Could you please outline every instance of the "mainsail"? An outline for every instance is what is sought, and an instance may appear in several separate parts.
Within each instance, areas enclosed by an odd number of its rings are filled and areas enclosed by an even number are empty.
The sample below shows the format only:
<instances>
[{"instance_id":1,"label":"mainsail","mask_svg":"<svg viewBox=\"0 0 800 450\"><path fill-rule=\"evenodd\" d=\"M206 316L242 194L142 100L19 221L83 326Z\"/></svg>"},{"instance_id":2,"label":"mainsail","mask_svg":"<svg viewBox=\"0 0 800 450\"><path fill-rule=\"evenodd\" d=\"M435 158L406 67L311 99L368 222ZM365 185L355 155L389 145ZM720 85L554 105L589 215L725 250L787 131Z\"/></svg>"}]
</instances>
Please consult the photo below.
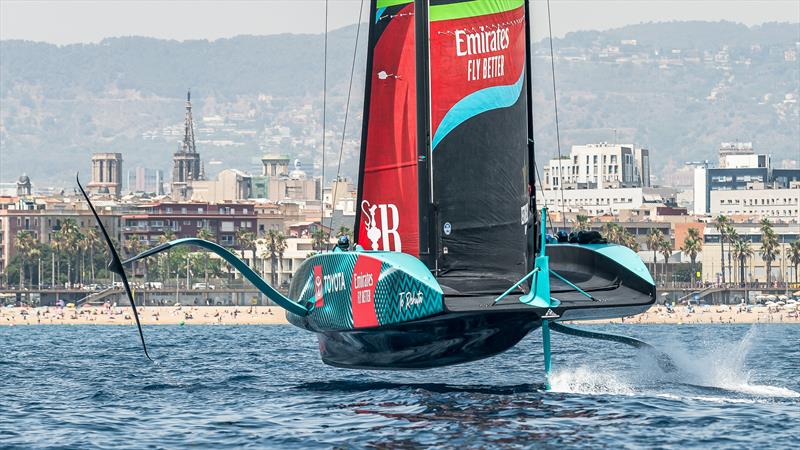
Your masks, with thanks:
<instances>
[{"instance_id":1,"label":"mainsail","mask_svg":"<svg viewBox=\"0 0 800 450\"><path fill-rule=\"evenodd\" d=\"M526 76L526 20L523 0L483 0L455 2L432 2L429 13L430 67L431 141L433 164L433 191L441 237L439 264L441 275L440 283L462 292L494 289L511 284L526 274L526 225L528 221L528 126Z\"/></svg>"},{"instance_id":2,"label":"mainsail","mask_svg":"<svg viewBox=\"0 0 800 450\"><path fill-rule=\"evenodd\" d=\"M360 175L359 204L356 227L357 242L368 250L400 251L419 257L434 271L443 286L461 294L503 289L527 273L529 198L528 162L529 118L526 58L526 9L523 0L413 1L379 0L372 3Z\"/></svg>"}]
</instances>

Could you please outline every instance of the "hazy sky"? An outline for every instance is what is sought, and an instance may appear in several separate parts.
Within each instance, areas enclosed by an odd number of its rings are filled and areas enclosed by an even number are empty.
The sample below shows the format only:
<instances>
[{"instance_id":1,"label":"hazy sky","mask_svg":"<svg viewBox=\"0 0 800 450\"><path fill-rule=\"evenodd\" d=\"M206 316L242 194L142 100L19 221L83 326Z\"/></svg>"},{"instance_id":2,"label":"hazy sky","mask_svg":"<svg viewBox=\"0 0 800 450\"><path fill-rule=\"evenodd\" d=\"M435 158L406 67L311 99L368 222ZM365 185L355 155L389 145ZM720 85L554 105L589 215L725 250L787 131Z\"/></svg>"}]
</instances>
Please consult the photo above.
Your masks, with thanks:
<instances>
[{"instance_id":1,"label":"hazy sky","mask_svg":"<svg viewBox=\"0 0 800 450\"><path fill-rule=\"evenodd\" d=\"M53 0L47 1L25 0L0 0L0 39L24 39L61 44L84 42L97 42L106 37L137 35L183 40L188 39L215 39L243 34L316 33L324 29L324 0L183 1L121 0L86 1ZM771 21L800 22L800 0L551 0L553 31L558 37L569 31L588 29L606 29L639 22L681 20L727 20L753 25ZM330 0L329 29L357 22L360 0ZM546 36L546 0L532 0L535 38Z\"/></svg>"}]
</instances>

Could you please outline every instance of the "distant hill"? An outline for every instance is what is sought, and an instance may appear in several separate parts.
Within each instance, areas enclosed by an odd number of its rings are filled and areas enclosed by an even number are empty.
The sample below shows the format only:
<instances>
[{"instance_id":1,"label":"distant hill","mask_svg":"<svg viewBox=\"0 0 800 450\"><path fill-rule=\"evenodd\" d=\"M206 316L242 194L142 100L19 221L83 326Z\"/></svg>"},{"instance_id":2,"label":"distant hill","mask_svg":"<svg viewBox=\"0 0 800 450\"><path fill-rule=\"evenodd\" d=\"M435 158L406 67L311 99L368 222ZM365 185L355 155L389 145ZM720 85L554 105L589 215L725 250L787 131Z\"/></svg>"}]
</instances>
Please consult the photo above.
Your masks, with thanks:
<instances>
[{"instance_id":1,"label":"distant hill","mask_svg":"<svg viewBox=\"0 0 800 450\"><path fill-rule=\"evenodd\" d=\"M96 151L123 151L126 167L145 166L167 170L179 136L174 134L183 119L183 101L187 87L192 89L201 152L209 173L224 167L254 169L262 152L283 152L301 159L307 166L319 159L323 64L322 35L243 36L213 41L174 41L137 37L107 39L98 44L61 46L23 41L1 41L0 51L0 181L10 181L26 171L38 185L69 185L75 170L89 171L89 154ZM562 148L566 152L572 144L614 140L637 143L652 148L654 174L671 173L686 160L714 159L720 141L751 140L759 151L771 153L775 161L800 159L800 66L797 61L800 25L771 23L756 27L724 22L670 22L634 25L607 31L579 31L554 41ZM328 148L333 156L338 150L356 26L330 32L328 63ZM536 148L540 161L554 155L556 147L548 41L533 45ZM365 32L363 28L345 148L344 174L355 175L363 93ZM336 158L329 156L328 172L335 173Z\"/></svg>"}]
</instances>

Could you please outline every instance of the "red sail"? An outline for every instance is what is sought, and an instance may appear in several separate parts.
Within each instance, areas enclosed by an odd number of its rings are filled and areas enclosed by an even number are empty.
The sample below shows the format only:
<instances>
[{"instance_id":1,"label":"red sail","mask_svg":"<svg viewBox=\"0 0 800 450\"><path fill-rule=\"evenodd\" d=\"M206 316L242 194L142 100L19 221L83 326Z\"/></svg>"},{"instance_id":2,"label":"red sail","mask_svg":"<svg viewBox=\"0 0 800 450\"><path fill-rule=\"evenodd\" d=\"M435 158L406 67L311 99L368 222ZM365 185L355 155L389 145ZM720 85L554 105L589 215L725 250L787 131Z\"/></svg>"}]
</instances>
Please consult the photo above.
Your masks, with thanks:
<instances>
[{"instance_id":1,"label":"red sail","mask_svg":"<svg viewBox=\"0 0 800 450\"><path fill-rule=\"evenodd\" d=\"M372 10L375 16L371 17L367 74L367 92L361 155L360 191L356 228L356 242L368 250L402 251L418 257L419 251L418 172L417 167L417 118L414 2L384 7L379 0Z\"/></svg>"}]
</instances>

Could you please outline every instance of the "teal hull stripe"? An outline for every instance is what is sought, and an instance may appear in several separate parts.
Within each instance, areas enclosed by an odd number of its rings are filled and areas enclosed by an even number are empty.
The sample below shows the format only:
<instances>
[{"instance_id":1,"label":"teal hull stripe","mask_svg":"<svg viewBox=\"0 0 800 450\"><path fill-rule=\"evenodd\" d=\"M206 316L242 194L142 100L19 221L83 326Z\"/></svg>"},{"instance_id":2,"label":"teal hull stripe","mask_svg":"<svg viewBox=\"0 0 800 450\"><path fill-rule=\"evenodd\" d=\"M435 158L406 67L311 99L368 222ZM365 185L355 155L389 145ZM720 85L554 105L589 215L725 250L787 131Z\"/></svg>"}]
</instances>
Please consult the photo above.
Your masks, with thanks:
<instances>
[{"instance_id":1,"label":"teal hull stripe","mask_svg":"<svg viewBox=\"0 0 800 450\"><path fill-rule=\"evenodd\" d=\"M458 102L445 114L434 135L432 142L432 150L455 128L472 117L491 110L512 106L518 99L522 89L524 77L524 68L517 81L513 85L495 86L486 88L475 92L465 97Z\"/></svg>"}]
</instances>

